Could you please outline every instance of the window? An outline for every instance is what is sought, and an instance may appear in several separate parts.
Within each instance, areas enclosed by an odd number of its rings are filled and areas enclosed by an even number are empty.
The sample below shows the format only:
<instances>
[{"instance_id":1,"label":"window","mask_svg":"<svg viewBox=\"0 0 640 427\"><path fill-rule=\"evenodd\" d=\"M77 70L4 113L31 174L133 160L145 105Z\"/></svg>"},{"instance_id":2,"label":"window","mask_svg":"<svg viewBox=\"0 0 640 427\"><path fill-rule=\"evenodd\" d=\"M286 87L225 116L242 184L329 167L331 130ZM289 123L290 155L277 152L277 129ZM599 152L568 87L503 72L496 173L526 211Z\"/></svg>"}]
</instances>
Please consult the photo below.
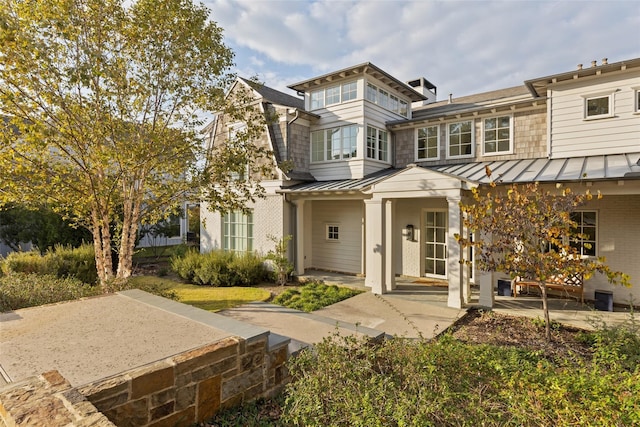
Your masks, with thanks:
<instances>
[{"instance_id":1,"label":"window","mask_svg":"<svg viewBox=\"0 0 640 427\"><path fill-rule=\"evenodd\" d=\"M249 252L253 250L253 212L246 214L239 210L226 213L223 218L223 250L235 252Z\"/></svg>"},{"instance_id":2,"label":"window","mask_svg":"<svg viewBox=\"0 0 640 427\"><path fill-rule=\"evenodd\" d=\"M326 89L325 96L325 104L328 105L339 103L340 103L340 86L334 86L336 87L331 87Z\"/></svg>"},{"instance_id":3,"label":"window","mask_svg":"<svg viewBox=\"0 0 640 427\"><path fill-rule=\"evenodd\" d=\"M350 83L346 83L342 85L342 102L352 100L357 98L357 87L356 82L352 82Z\"/></svg>"},{"instance_id":4,"label":"window","mask_svg":"<svg viewBox=\"0 0 640 427\"><path fill-rule=\"evenodd\" d=\"M326 227L326 239L330 241L339 241L339 225L333 224L327 224Z\"/></svg>"},{"instance_id":5,"label":"window","mask_svg":"<svg viewBox=\"0 0 640 427\"><path fill-rule=\"evenodd\" d=\"M596 256L597 232L597 215L595 211L577 211L572 214L571 219L577 223L576 232L582 235L582 237L571 242L570 243L572 247L575 247L582 256Z\"/></svg>"},{"instance_id":6,"label":"window","mask_svg":"<svg viewBox=\"0 0 640 427\"><path fill-rule=\"evenodd\" d=\"M317 162L335 160L348 159L357 157L357 137L358 127L354 125L315 131L311 133L311 162Z\"/></svg>"},{"instance_id":7,"label":"window","mask_svg":"<svg viewBox=\"0 0 640 427\"><path fill-rule=\"evenodd\" d=\"M611 105L612 95L607 95L605 96L589 97L585 98L585 118L592 118L611 117Z\"/></svg>"},{"instance_id":8,"label":"window","mask_svg":"<svg viewBox=\"0 0 640 427\"><path fill-rule=\"evenodd\" d=\"M512 133L511 126L511 116L501 116L503 117L490 118L484 119L484 154L508 153L511 152L511 137Z\"/></svg>"},{"instance_id":9,"label":"window","mask_svg":"<svg viewBox=\"0 0 640 427\"><path fill-rule=\"evenodd\" d=\"M418 160L433 159L437 159L439 156L439 129L437 125L425 128L419 128L417 131L417 150L416 157Z\"/></svg>"},{"instance_id":10,"label":"window","mask_svg":"<svg viewBox=\"0 0 640 427\"><path fill-rule=\"evenodd\" d=\"M324 107L324 90L320 90L316 91L312 91L310 96L311 98L311 110L319 109Z\"/></svg>"},{"instance_id":11,"label":"window","mask_svg":"<svg viewBox=\"0 0 640 427\"><path fill-rule=\"evenodd\" d=\"M366 94L366 99L378 105L383 108L406 117L408 116L408 103L404 101L384 90L377 87L371 83L367 83Z\"/></svg>"},{"instance_id":12,"label":"window","mask_svg":"<svg viewBox=\"0 0 640 427\"><path fill-rule=\"evenodd\" d=\"M372 159L388 162L388 155L389 147L388 138L388 132L369 126L368 125L367 130L366 157Z\"/></svg>"},{"instance_id":13,"label":"window","mask_svg":"<svg viewBox=\"0 0 640 427\"><path fill-rule=\"evenodd\" d=\"M635 107L634 111L637 113L640 113L640 89L639 89L635 91L635 95L634 99Z\"/></svg>"},{"instance_id":14,"label":"window","mask_svg":"<svg viewBox=\"0 0 640 427\"><path fill-rule=\"evenodd\" d=\"M458 157L471 156L473 152L472 150L473 146L473 128L472 121L463 121L465 122L451 123L448 127L448 157Z\"/></svg>"}]
</instances>

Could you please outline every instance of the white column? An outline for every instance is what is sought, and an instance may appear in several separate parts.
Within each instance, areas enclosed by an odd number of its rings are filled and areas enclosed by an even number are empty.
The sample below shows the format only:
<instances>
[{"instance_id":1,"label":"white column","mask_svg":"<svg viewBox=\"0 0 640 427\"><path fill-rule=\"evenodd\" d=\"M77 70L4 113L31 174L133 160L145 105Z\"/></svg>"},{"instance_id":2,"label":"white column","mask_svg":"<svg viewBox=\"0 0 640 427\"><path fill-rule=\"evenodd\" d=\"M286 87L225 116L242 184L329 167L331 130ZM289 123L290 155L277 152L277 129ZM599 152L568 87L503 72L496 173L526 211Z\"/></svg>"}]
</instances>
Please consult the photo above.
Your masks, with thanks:
<instances>
[{"instance_id":1,"label":"white column","mask_svg":"<svg viewBox=\"0 0 640 427\"><path fill-rule=\"evenodd\" d=\"M463 281L464 275L462 271L463 265L461 264L462 256L460 246L455 237L456 234L462 234L463 230L459 204L461 197L447 197L448 209L448 233L447 237L448 259L447 269L448 279L448 306L455 308L462 308L464 303L463 288Z\"/></svg>"},{"instance_id":2,"label":"white column","mask_svg":"<svg viewBox=\"0 0 640 427\"><path fill-rule=\"evenodd\" d=\"M305 243L304 238L304 200L295 200L294 203L296 207L296 248L295 267L296 275L303 275L305 270L304 247Z\"/></svg>"},{"instance_id":3,"label":"white column","mask_svg":"<svg viewBox=\"0 0 640 427\"><path fill-rule=\"evenodd\" d=\"M371 288L372 293L379 294L385 293L384 278L385 262L384 253L385 249L384 242L384 213L382 200L365 200L366 230L365 249L366 263L365 274L366 272L365 285Z\"/></svg>"},{"instance_id":4,"label":"white column","mask_svg":"<svg viewBox=\"0 0 640 427\"><path fill-rule=\"evenodd\" d=\"M395 203L392 199L385 202L384 229L384 253L383 253L385 261L384 278L384 286L387 291L394 290L396 285L395 280L395 259L393 247L394 243L393 234L394 229L393 224L395 212Z\"/></svg>"}]
</instances>

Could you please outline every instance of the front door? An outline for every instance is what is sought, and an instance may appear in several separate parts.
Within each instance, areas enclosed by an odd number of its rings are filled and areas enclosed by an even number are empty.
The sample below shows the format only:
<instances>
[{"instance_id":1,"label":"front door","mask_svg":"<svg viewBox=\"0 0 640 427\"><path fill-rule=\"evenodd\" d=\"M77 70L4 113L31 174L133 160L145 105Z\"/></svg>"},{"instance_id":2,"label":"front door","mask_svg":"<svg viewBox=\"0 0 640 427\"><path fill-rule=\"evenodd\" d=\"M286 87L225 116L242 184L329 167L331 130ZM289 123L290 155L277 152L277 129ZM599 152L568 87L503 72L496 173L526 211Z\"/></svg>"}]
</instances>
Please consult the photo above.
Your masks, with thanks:
<instances>
[{"instance_id":1,"label":"front door","mask_svg":"<svg viewBox=\"0 0 640 427\"><path fill-rule=\"evenodd\" d=\"M424 243L425 247L424 266L424 272L425 276L433 276L442 278L446 278L447 252L447 210L426 210L424 214L423 222L424 226Z\"/></svg>"}]
</instances>

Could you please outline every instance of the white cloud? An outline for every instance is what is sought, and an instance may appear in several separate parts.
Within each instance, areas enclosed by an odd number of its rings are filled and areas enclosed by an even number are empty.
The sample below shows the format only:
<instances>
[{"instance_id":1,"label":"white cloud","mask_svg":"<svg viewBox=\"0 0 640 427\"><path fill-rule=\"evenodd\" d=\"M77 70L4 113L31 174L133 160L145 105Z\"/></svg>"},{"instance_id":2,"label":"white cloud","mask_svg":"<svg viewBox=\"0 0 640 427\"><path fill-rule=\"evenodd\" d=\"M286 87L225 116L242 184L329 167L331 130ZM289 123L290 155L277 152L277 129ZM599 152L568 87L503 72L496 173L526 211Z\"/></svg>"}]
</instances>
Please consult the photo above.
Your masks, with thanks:
<instances>
[{"instance_id":1,"label":"white cloud","mask_svg":"<svg viewBox=\"0 0 640 427\"><path fill-rule=\"evenodd\" d=\"M239 73L260 76L268 86L287 91L286 86L322 73L360 63L370 61L403 81L423 76L438 86L440 100L450 93L458 96L522 84L524 80L571 70L580 62L590 67L590 61L607 57L613 62L640 56L640 8L636 1L414 1L368 0L336 1L209 0L204 3L212 10L212 17L225 31L225 40L235 51Z\"/></svg>"}]
</instances>

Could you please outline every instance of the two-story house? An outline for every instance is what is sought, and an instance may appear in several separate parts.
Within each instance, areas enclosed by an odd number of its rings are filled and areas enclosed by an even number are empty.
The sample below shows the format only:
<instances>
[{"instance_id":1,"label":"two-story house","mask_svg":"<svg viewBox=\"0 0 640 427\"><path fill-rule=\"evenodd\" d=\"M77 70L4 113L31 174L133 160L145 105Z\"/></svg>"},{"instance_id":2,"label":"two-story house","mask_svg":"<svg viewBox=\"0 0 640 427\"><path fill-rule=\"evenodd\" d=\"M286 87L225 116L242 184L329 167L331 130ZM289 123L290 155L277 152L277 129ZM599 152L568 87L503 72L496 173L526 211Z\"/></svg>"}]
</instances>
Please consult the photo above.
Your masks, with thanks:
<instances>
[{"instance_id":1,"label":"two-story house","mask_svg":"<svg viewBox=\"0 0 640 427\"><path fill-rule=\"evenodd\" d=\"M292 256L298 275L311 268L363 275L372 292L383 293L394 288L397 275L447 280L450 307L462 307L468 300L472 281L480 285L480 305L492 307L495 282L499 276L465 267L460 261L472 256L471 252L461 251L454 235L467 233L461 223L459 203L469 195L470 188L489 182L484 169L488 165L502 184L536 182L550 186L562 185L605 195L581 208L579 225L591 244L583 246L584 256L605 256L611 267L631 275L632 283L640 284L640 253L636 245L640 238L640 58L610 64L606 62L551 76L528 80L521 86L437 102L436 87L423 77L404 83L369 62L290 85L304 100L264 87L252 88L265 107L278 113L279 121L269 126L260 142L274 151L274 162L289 161L293 168L263 183L269 195L252 206L252 215L234 213L224 216L203 209L202 251L215 248L268 251L273 245L265 236L293 235ZM614 288L614 302L623 304L640 301L640 288ZM596 288L610 289L604 278L595 276L585 284L585 296L592 299ZM223 143L224 121L220 119L208 128L212 142Z\"/></svg>"}]
</instances>

